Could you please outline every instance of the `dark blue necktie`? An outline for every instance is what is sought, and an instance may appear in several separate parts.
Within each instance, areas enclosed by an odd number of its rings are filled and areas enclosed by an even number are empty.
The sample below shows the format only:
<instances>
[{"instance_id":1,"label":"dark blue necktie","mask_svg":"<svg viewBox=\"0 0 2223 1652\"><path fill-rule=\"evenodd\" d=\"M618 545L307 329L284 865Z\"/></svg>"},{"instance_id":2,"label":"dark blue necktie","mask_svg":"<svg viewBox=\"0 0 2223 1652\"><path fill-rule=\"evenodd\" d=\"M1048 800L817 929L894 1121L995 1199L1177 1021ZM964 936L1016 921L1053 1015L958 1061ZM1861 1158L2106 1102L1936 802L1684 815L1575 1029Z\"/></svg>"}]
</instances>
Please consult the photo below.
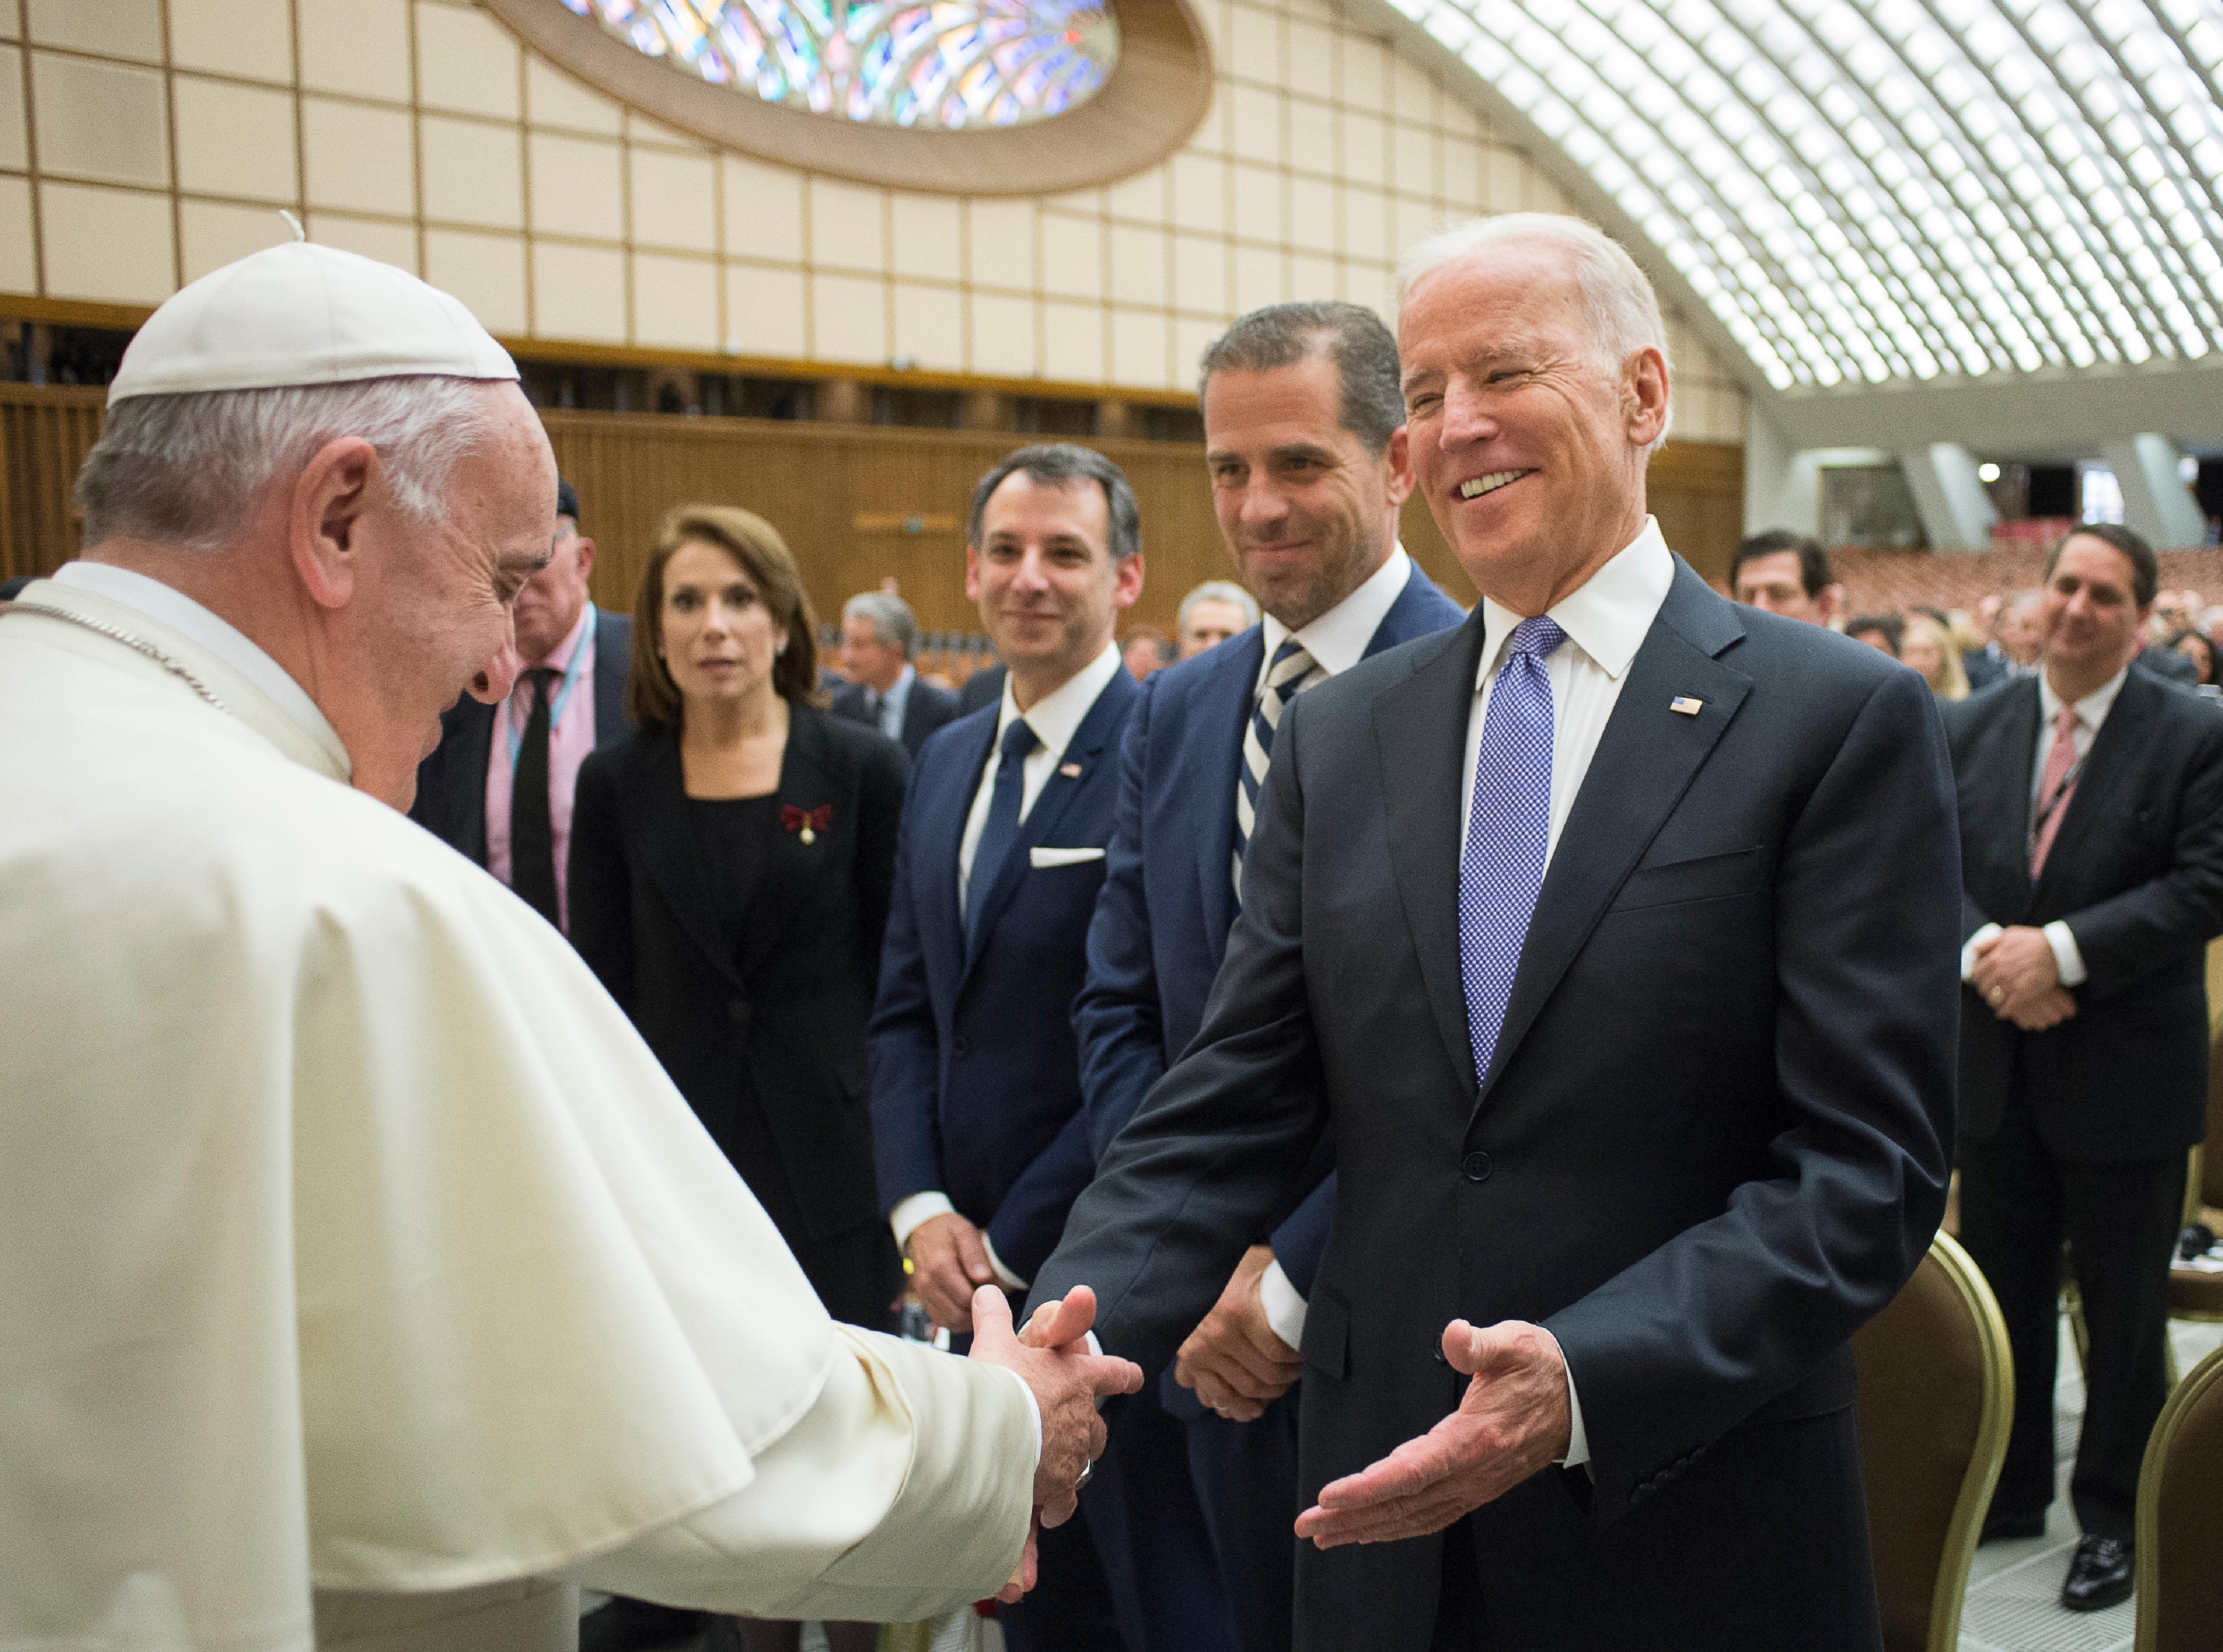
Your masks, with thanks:
<instances>
[{"instance_id":1,"label":"dark blue necktie","mask_svg":"<svg viewBox=\"0 0 2223 1652\"><path fill-rule=\"evenodd\" d=\"M966 924L968 943L977 930L979 919L1002 867L1017 837L1023 785L1023 762L1039 743L1030 726L1021 717L1011 723L1003 735L986 820L976 848L967 886Z\"/></svg>"},{"instance_id":2,"label":"dark blue necktie","mask_svg":"<svg viewBox=\"0 0 2223 1652\"><path fill-rule=\"evenodd\" d=\"M1540 894L1547 861L1554 727L1552 693L1545 662L1565 639L1565 632L1550 618L1538 615L1516 626L1491 691L1478 748L1470 822L1460 871L1459 908L1462 978L1477 1082L1485 1081L1507 1010L1526 934Z\"/></svg>"}]
</instances>

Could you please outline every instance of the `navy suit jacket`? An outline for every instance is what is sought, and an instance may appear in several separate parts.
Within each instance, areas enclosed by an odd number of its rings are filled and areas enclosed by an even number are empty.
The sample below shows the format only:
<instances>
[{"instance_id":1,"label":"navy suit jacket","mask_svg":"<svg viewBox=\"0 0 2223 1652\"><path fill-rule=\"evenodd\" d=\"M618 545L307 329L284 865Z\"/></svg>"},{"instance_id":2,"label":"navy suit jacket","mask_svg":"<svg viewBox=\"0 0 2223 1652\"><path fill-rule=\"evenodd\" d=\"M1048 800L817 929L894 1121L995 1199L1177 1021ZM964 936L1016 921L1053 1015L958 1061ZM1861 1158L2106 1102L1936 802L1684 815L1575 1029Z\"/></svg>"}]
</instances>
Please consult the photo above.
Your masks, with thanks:
<instances>
[{"instance_id":1,"label":"navy suit jacket","mask_svg":"<svg viewBox=\"0 0 2223 1652\"><path fill-rule=\"evenodd\" d=\"M442 717L442 741L419 766L416 793L409 817L483 867L488 858L485 798L495 709L466 693ZM629 615L596 609L594 690L596 751L606 749L630 737L635 728L624 706L631 665L633 621Z\"/></svg>"},{"instance_id":2,"label":"navy suit jacket","mask_svg":"<svg viewBox=\"0 0 2223 1652\"><path fill-rule=\"evenodd\" d=\"M999 709L992 705L948 726L922 750L904 812L872 1039L875 1150L882 1211L921 1191L944 1191L959 1213L986 1230L999 1260L1029 1277L1055 1247L1071 1204L1092 1178L1095 1165L1081 1104L1070 1008L1086 968L1083 938L1104 873L1101 857L1047 868L1030 865L1031 848L1102 848L1110 838L1118 786L1118 737L1142 690L1124 670L1116 673L1087 713L1023 823L1008 860L990 886L973 886L971 899L984 903L972 947L958 905L958 852L966 822L997 735Z\"/></svg>"},{"instance_id":3,"label":"navy suit jacket","mask_svg":"<svg viewBox=\"0 0 2223 1652\"><path fill-rule=\"evenodd\" d=\"M1190 660L1152 674L1129 722L1121 754L1118 823L1107 856L1105 885L1089 928L1087 980L1074 1007L1092 1144L1099 1157L1197 1032L1237 911L1231 872L1236 841L1235 796L1244 728L1263 659L1263 627L1256 626ZM1334 1214L1332 1144L1322 1151L1301 1201L1270 1233L1275 1258L1299 1293L1309 1296ZM1457 626L1464 616L1415 564L1405 587L1373 634L1364 656Z\"/></svg>"},{"instance_id":4,"label":"navy suit jacket","mask_svg":"<svg viewBox=\"0 0 2223 1652\"><path fill-rule=\"evenodd\" d=\"M957 696L916 677L906 698L899 741L908 757L915 762L928 739L959 716ZM867 707L866 690L861 684L846 684L833 693L828 708L834 715L878 729L880 724L877 713Z\"/></svg>"}]
</instances>

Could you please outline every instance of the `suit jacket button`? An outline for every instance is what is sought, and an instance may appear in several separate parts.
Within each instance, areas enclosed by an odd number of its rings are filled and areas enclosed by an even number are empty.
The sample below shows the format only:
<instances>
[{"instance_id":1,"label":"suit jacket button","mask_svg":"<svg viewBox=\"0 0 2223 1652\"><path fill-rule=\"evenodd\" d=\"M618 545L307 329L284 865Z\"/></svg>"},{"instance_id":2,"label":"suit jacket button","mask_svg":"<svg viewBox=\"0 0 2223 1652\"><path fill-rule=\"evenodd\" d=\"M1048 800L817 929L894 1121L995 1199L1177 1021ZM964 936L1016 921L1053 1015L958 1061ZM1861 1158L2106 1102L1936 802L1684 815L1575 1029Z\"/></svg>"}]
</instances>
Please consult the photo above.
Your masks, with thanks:
<instances>
[{"instance_id":1,"label":"suit jacket button","mask_svg":"<svg viewBox=\"0 0 2223 1652\"><path fill-rule=\"evenodd\" d=\"M1494 1164L1490 1155L1485 1151L1477 1151L1467 1154L1462 1162L1462 1170L1467 1180L1478 1183L1486 1181L1493 1172Z\"/></svg>"},{"instance_id":2,"label":"suit jacket button","mask_svg":"<svg viewBox=\"0 0 2223 1652\"><path fill-rule=\"evenodd\" d=\"M1448 1360L1443 1349L1439 1340L1432 1345L1432 1356L1435 1363L1448 1365Z\"/></svg>"},{"instance_id":3,"label":"suit jacket button","mask_svg":"<svg viewBox=\"0 0 2223 1652\"><path fill-rule=\"evenodd\" d=\"M952 1042L953 1053L960 1058L970 1055L971 1044L968 1036L959 1034L954 1037Z\"/></svg>"},{"instance_id":4,"label":"suit jacket button","mask_svg":"<svg viewBox=\"0 0 2223 1652\"><path fill-rule=\"evenodd\" d=\"M751 1006L747 999L737 997L730 1001L727 1008L729 1018L736 1025L746 1027L749 1025L752 1018Z\"/></svg>"}]
</instances>

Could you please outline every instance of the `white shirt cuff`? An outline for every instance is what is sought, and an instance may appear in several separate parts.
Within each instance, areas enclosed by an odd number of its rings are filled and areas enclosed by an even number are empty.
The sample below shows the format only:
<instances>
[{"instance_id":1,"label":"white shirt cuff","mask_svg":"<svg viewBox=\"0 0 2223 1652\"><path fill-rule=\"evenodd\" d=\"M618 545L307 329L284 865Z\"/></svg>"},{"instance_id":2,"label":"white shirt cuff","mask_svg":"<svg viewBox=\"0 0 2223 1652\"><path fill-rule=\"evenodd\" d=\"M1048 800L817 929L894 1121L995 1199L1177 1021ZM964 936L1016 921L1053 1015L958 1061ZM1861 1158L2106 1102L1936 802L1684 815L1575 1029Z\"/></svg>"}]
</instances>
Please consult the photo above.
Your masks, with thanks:
<instances>
[{"instance_id":1,"label":"white shirt cuff","mask_svg":"<svg viewBox=\"0 0 2223 1652\"><path fill-rule=\"evenodd\" d=\"M1008 1291L1022 1291L1028 1289L1030 1282L1020 1277L1003 1263L985 1228L980 1233L981 1244L999 1284Z\"/></svg>"},{"instance_id":2,"label":"white shirt cuff","mask_svg":"<svg viewBox=\"0 0 2223 1652\"><path fill-rule=\"evenodd\" d=\"M2043 926L2042 931L2054 955L2061 986L2074 988L2088 980L2088 974L2074 936L2064 920L2054 920Z\"/></svg>"},{"instance_id":3,"label":"white shirt cuff","mask_svg":"<svg viewBox=\"0 0 2223 1652\"><path fill-rule=\"evenodd\" d=\"M1961 979L1965 982L1972 980L1980 946L2002 932L2001 926L1995 923L1987 923L1977 930L1964 944L1961 953Z\"/></svg>"},{"instance_id":4,"label":"white shirt cuff","mask_svg":"<svg viewBox=\"0 0 2223 1652\"><path fill-rule=\"evenodd\" d=\"M1269 1328L1294 1352L1300 1350L1307 1310L1307 1300L1298 1293L1277 1259L1270 1259L1260 1280L1261 1305Z\"/></svg>"},{"instance_id":5,"label":"white shirt cuff","mask_svg":"<svg viewBox=\"0 0 2223 1652\"><path fill-rule=\"evenodd\" d=\"M904 1251L912 1233L927 1220L939 1215L954 1214L954 1207L946 1194L939 1191L928 1191L913 1195L901 1201L891 1212L889 1220L898 1252Z\"/></svg>"},{"instance_id":6,"label":"white shirt cuff","mask_svg":"<svg viewBox=\"0 0 2223 1652\"><path fill-rule=\"evenodd\" d=\"M998 1366L1017 1383L1027 1399L1030 1414L1033 1421L1036 1455L1039 1463L1043 1441L1042 1418L1038 1403L1031 1388L1019 1372L1008 1366Z\"/></svg>"},{"instance_id":7,"label":"white shirt cuff","mask_svg":"<svg viewBox=\"0 0 2223 1652\"><path fill-rule=\"evenodd\" d=\"M1566 1371L1567 1388L1571 1422L1570 1442L1566 1454L1559 1462L1558 1466L1571 1468L1586 1466L1590 1460L1583 1415L1571 1367L1566 1366L1563 1349L1561 1354L1563 1367ZM1555 1348L1559 1347L1555 1336L1553 1341ZM1546 1330L1545 1334L1548 1338L1552 1334Z\"/></svg>"}]
</instances>

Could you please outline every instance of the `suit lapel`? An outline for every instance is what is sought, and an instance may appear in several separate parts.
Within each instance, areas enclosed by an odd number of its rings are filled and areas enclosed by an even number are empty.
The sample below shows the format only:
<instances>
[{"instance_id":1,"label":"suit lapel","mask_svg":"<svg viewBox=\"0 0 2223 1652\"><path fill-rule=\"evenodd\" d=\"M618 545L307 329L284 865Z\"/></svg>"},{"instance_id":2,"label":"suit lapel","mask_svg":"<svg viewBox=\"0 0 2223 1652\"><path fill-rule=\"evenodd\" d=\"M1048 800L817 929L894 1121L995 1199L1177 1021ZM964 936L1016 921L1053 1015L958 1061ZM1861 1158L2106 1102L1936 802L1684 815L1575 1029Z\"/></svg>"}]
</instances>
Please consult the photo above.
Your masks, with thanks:
<instances>
[{"instance_id":1,"label":"suit lapel","mask_svg":"<svg viewBox=\"0 0 2223 1652\"><path fill-rule=\"evenodd\" d=\"M1751 688L1751 679L1720 664L1716 656L1745 634L1731 607L1678 559L1674 583L1633 662L1552 856L1527 936L1491 1064L1477 1095L1479 1107L1614 896L1714 748ZM1672 712L1670 703L1685 696L1703 702L1696 716Z\"/></svg>"},{"instance_id":2,"label":"suit lapel","mask_svg":"<svg viewBox=\"0 0 2223 1652\"><path fill-rule=\"evenodd\" d=\"M1973 838L1986 866L1995 870L1999 881L1988 886L2014 891L2014 905L1993 908L2005 922L2017 922L2028 911L2031 892L2028 867L2032 772L2042 714L2037 678L2020 678L2006 690L1999 711L1974 757L1977 766L1972 785L1960 793L1967 811L1962 825L1964 846Z\"/></svg>"},{"instance_id":3,"label":"suit lapel","mask_svg":"<svg viewBox=\"0 0 2223 1652\"><path fill-rule=\"evenodd\" d=\"M690 818L677 734L666 730L648 749L646 783L628 791L623 804L641 850L639 862L683 930L718 971L739 987L741 983L727 947L709 921L712 900L709 883Z\"/></svg>"},{"instance_id":4,"label":"suit lapel","mask_svg":"<svg viewBox=\"0 0 2223 1652\"><path fill-rule=\"evenodd\" d=\"M1193 779L1197 790L1197 864L1205 924L1215 968L1223 957L1235 914L1232 866L1237 831L1235 796L1239 779L1244 728L1263 655L1263 628L1257 627L1219 646L1229 653L1199 689L1189 722L1200 755L1200 772Z\"/></svg>"},{"instance_id":5,"label":"suit lapel","mask_svg":"<svg viewBox=\"0 0 2223 1652\"><path fill-rule=\"evenodd\" d=\"M840 833L854 834L860 823L838 819L810 845L801 844L799 833L786 832L784 822L766 851L765 866L751 898L739 967L743 980L750 980L768 955L789 940L795 911L816 896L825 863ZM809 810L831 804L838 813L847 808L849 798L829 762L829 750L819 711L799 707L792 712L789 738L783 756L777 798L783 814L790 806Z\"/></svg>"},{"instance_id":6,"label":"suit lapel","mask_svg":"<svg viewBox=\"0 0 2223 1652\"><path fill-rule=\"evenodd\" d=\"M1105 758L1105 747L1141 688L1122 667L1109 682L1084 717L1020 826L1007 858L986 892L978 923L970 926L973 941L967 952L967 971L1019 888L1030 865L1029 850L1049 842L1067 810Z\"/></svg>"},{"instance_id":7,"label":"suit lapel","mask_svg":"<svg viewBox=\"0 0 2223 1652\"><path fill-rule=\"evenodd\" d=\"M1426 650L1409 678L1378 697L1372 716L1382 767L1392 869L1433 1012L1455 1069L1473 1087L1473 1061L1461 978L1458 906L1463 743L1484 640L1484 612L1479 604L1465 623L1445 634L1440 649Z\"/></svg>"},{"instance_id":8,"label":"suit lapel","mask_svg":"<svg viewBox=\"0 0 2223 1652\"><path fill-rule=\"evenodd\" d=\"M601 750L626 738L633 728L625 711L625 693L630 670L630 621L627 617L597 609L595 625L595 748Z\"/></svg>"}]
</instances>

